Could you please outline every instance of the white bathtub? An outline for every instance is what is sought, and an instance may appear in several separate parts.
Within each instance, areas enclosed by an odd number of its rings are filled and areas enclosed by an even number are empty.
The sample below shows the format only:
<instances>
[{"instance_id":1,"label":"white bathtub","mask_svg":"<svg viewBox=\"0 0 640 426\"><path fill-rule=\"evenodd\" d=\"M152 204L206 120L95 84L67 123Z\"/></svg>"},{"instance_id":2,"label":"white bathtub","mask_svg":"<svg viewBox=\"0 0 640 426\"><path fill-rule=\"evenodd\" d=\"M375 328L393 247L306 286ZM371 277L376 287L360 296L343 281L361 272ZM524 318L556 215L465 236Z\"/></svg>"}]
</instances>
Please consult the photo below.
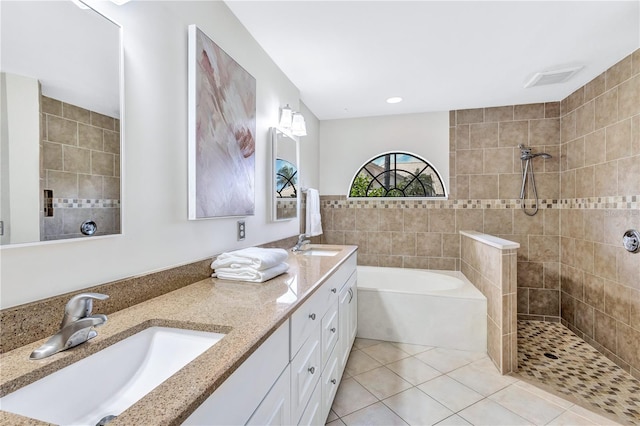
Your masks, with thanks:
<instances>
[{"instance_id":1,"label":"white bathtub","mask_svg":"<svg viewBox=\"0 0 640 426\"><path fill-rule=\"evenodd\" d=\"M487 301L484 295L470 283L462 273L453 271L444 271L358 266L358 329L357 336L363 338L432 346L471 351L486 351L487 331Z\"/></svg>"}]
</instances>

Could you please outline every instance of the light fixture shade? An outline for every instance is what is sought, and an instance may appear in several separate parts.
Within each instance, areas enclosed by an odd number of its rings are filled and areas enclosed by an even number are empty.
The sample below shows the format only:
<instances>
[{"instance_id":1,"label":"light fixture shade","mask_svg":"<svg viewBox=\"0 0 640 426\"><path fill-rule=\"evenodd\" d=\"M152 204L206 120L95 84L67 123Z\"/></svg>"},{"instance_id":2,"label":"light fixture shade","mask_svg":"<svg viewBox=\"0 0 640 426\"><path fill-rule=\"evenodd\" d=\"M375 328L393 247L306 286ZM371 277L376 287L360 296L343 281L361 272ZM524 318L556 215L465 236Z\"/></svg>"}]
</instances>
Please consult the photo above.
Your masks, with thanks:
<instances>
[{"instance_id":1,"label":"light fixture shade","mask_svg":"<svg viewBox=\"0 0 640 426\"><path fill-rule=\"evenodd\" d=\"M290 129L292 125L293 114L291 109L288 104L283 108L282 109L280 119L279 126L285 129Z\"/></svg>"},{"instance_id":2,"label":"light fixture shade","mask_svg":"<svg viewBox=\"0 0 640 426\"><path fill-rule=\"evenodd\" d=\"M306 128L306 124L303 116L299 113L294 113L293 115L291 127L291 131L294 136L307 136Z\"/></svg>"}]
</instances>

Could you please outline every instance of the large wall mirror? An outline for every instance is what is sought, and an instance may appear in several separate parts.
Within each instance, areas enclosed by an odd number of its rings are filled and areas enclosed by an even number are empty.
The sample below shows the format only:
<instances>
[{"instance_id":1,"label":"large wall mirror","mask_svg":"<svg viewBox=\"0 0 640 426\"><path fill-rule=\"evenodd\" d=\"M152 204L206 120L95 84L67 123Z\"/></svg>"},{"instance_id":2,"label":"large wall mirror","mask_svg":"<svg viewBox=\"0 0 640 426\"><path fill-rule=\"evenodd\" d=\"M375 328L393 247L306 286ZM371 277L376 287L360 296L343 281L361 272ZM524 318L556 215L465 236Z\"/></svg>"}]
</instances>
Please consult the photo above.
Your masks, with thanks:
<instances>
[{"instance_id":1,"label":"large wall mirror","mask_svg":"<svg viewBox=\"0 0 640 426\"><path fill-rule=\"evenodd\" d=\"M298 217L300 188L299 185L299 172L298 168L299 162L298 141L288 133L277 128L272 128L271 139L272 137L272 186L273 190L272 197L273 202L272 215L274 221L281 221L294 219Z\"/></svg>"},{"instance_id":2,"label":"large wall mirror","mask_svg":"<svg viewBox=\"0 0 640 426\"><path fill-rule=\"evenodd\" d=\"M4 1L0 3L1 52L0 73L0 148L1 168L0 183L1 245L115 234L121 233L120 203L121 195L121 142L120 123L122 99L122 48L121 27L90 8L81 8L72 1Z\"/></svg>"}]
</instances>

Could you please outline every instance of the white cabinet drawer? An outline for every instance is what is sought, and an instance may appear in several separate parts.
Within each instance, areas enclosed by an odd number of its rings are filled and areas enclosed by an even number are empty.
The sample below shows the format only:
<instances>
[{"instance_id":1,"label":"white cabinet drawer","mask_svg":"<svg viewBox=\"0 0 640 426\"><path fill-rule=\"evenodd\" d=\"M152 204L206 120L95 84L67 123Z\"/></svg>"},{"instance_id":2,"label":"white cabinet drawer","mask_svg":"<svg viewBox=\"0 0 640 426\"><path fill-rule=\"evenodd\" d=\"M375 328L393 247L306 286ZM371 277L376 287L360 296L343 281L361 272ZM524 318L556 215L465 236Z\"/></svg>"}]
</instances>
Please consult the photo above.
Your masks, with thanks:
<instances>
[{"instance_id":1,"label":"white cabinet drawer","mask_svg":"<svg viewBox=\"0 0 640 426\"><path fill-rule=\"evenodd\" d=\"M302 426L320 426L325 424L326 416L324 419L322 416L322 387L319 381L306 407L298 424Z\"/></svg>"},{"instance_id":2,"label":"white cabinet drawer","mask_svg":"<svg viewBox=\"0 0 640 426\"><path fill-rule=\"evenodd\" d=\"M324 310L318 293L316 292L301 306L294 312L290 319L291 329L291 343L290 358L293 359L312 332L320 328Z\"/></svg>"},{"instance_id":3,"label":"white cabinet drawer","mask_svg":"<svg viewBox=\"0 0 640 426\"><path fill-rule=\"evenodd\" d=\"M338 351L334 351L331 356L325 369L322 376L322 418L326 420L341 380L339 362L337 354Z\"/></svg>"},{"instance_id":4,"label":"white cabinet drawer","mask_svg":"<svg viewBox=\"0 0 640 426\"><path fill-rule=\"evenodd\" d=\"M322 368L321 329L317 326L295 357L291 362L291 418L294 424L297 422L303 412L312 393L321 376Z\"/></svg>"},{"instance_id":5,"label":"white cabinet drawer","mask_svg":"<svg viewBox=\"0 0 640 426\"><path fill-rule=\"evenodd\" d=\"M332 305L323 318L322 323L322 365L325 366L339 338L339 324L338 301L337 299Z\"/></svg>"},{"instance_id":6,"label":"white cabinet drawer","mask_svg":"<svg viewBox=\"0 0 640 426\"><path fill-rule=\"evenodd\" d=\"M323 299L322 303L328 308L332 304L334 300L337 300L338 294L349 278L356 270L357 264L357 258L355 254L353 254L331 275L323 285L323 288L318 290L319 296Z\"/></svg>"},{"instance_id":7,"label":"white cabinet drawer","mask_svg":"<svg viewBox=\"0 0 640 426\"><path fill-rule=\"evenodd\" d=\"M287 366L262 402L253 414L247 424L260 426L262 425L287 426L291 424L290 415L291 415L290 404L290 368Z\"/></svg>"}]
</instances>

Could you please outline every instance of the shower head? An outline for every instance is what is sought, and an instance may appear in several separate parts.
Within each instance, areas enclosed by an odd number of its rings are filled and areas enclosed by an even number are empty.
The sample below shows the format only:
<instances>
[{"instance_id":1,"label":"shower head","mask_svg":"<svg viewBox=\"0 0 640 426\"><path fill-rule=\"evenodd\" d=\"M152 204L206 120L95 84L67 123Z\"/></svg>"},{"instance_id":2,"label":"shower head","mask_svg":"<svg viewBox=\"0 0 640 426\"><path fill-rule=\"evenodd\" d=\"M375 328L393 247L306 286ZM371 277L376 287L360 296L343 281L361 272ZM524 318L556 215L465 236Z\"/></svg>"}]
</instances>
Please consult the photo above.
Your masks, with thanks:
<instances>
[{"instance_id":1,"label":"shower head","mask_svg":"<svg viewBox=\"0 0 640 426\"><path fill-rule=\"evenodd\" d=\"M540 156L544 159L550 159L553 157L549 154L545 153L537 153L530 156L533 157L531 158Z\"/></svg>"}]
</instances>

